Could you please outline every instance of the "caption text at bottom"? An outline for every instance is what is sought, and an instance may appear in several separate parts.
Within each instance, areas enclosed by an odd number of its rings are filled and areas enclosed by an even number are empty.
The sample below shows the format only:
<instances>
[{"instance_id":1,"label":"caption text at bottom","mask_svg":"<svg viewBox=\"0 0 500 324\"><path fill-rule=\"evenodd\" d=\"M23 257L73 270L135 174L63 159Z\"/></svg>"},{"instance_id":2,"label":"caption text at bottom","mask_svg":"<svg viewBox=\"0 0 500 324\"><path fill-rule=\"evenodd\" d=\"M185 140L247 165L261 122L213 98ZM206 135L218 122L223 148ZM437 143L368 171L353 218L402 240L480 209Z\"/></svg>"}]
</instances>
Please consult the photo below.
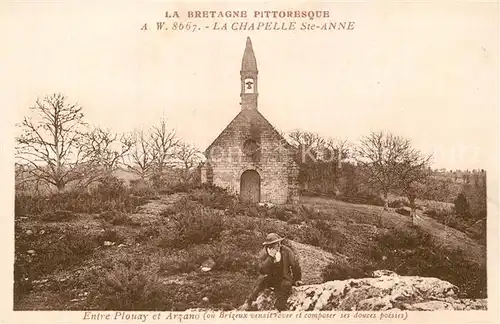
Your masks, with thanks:
<instances>
[{"instance_id":1,"label":"caption text at bottom","mask_svg":"<svg viewBox=\"0 0 500 324\"><path fill-rule=\"evenodd\" d=\"M95 321L95 320L144 322L151 321L165 321L186 322L192 320L230 320L289 319L326 320L339 319L337 320L348 319L375 320L396 319L403 320L407 319L408 313L403 311L395 312L358 312L354 311L348 312L330 312L326 311L310 312L279 312L275 311L259 312L234 312L230 311L226 312L205 311L195 312L127 312L123 311L109 312L103 312L85 311L82 318L84 320Z\"/></svg>"}]
</instances>

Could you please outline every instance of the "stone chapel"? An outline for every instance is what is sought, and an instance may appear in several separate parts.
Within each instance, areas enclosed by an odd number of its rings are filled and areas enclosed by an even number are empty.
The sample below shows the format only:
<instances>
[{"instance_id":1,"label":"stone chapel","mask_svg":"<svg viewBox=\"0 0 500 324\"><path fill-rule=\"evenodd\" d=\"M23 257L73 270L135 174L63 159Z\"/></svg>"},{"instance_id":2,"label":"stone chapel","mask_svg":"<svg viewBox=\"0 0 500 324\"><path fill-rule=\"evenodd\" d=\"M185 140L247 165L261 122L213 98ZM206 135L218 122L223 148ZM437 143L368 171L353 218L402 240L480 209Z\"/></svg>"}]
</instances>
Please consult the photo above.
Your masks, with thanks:
<instances>
[{"instance_id":1,"label":"stone chapel","mask_svg":"<svg viewBox=\"0 0 500 324\"><path fill-rule=\"evenodd\" d=\"M241 110L205 151L207 160L201 169L201 175L202 183L207 183L228 189L231 192L239 195L242 201L252 203L271 203L275 204L296 203L298 199L298 167L294 160L295 150L267 120L258 110L258 73L257 64L250 38L247 39L242 61L240 74L241 92Z\"/></svg>"}]
</instances>

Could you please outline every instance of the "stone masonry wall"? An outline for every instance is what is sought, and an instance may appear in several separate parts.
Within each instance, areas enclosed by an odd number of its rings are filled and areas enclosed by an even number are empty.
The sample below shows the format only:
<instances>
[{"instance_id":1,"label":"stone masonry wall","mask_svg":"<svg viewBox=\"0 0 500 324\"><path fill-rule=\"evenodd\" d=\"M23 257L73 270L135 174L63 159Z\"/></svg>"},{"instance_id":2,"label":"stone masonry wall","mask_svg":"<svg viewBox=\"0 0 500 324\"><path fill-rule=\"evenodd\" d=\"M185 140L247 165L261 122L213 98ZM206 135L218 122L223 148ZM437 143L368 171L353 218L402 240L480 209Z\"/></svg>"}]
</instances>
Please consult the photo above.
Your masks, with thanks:
<instances>
[{"instance_id":1,"label":"stone masonry wall","mask_svg":"<svg viewBox=\"0 0 500 324\"><path fill-rule=\"evenodd\" d=\"M254 170L259 173L261 180L261 202L280 204L293 201L296 194L293 167L293 162L289 149L281 144L282 139L262 115L254 110L244 110L238 115L219 136L211 147L207 150L207 154L213 174L213 184L228 189L235 194L239 194L241 174L247 170ZM243 151L243 143L250 138L260 144L260 151L250 156Z\"/></svg>"}]
</instances>

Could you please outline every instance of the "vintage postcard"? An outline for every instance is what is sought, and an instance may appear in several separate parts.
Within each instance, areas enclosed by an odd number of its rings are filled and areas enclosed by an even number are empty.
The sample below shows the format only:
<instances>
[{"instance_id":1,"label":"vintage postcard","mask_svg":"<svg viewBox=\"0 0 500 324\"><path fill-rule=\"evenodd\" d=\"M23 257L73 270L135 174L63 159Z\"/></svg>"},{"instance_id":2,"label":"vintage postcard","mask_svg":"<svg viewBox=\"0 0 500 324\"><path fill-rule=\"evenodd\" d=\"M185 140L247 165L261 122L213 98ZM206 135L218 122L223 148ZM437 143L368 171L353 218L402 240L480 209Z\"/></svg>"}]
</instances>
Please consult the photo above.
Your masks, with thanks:
<instances>
[{"instance_id":1,"label":"vintage postcard","mask_svg":"<svg viewBox=\"0 0 500 324\"><path fill-rule=\"evenodd\" d=\"M0 4L2 131L1 153L4 257L1 323L70 323L333 322L415 322L498 323L498 311L499 3L452 1L335 2L7 1Z\"/></svg>"}]
</instances>

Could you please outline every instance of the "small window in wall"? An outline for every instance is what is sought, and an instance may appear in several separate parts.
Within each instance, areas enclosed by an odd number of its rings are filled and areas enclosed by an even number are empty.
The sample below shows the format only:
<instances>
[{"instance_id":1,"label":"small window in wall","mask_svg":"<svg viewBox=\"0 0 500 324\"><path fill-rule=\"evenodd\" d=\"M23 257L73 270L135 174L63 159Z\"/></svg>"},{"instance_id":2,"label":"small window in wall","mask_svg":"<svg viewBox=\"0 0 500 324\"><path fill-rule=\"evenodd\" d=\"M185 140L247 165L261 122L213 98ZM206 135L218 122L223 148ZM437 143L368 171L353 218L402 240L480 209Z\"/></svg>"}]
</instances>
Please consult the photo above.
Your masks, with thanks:
<instances>
[{"instance_id":1,"label":"small window in wall","mask_svg":"<svg viewBox=\"0 0 500 324\"><path fill-rule=\"evenodd\" d=\"M260 144L254 140L252 139L248 139L244 141L243 146L243 150L244 154L249 156L253 155L258 152L260 148Z\"/></svg>"},{"instance_id":2,"label":"small window in wall","mask_svg":"<svg viewBox=\"0 0 500 324\"><path fill-rule=\"evenodd\" d=\"M244 82L244 85L245 93L253 93L255 92L254 87L255 89L254 80L250 78L246 78Z\"/></svg>"}]
</instances>

